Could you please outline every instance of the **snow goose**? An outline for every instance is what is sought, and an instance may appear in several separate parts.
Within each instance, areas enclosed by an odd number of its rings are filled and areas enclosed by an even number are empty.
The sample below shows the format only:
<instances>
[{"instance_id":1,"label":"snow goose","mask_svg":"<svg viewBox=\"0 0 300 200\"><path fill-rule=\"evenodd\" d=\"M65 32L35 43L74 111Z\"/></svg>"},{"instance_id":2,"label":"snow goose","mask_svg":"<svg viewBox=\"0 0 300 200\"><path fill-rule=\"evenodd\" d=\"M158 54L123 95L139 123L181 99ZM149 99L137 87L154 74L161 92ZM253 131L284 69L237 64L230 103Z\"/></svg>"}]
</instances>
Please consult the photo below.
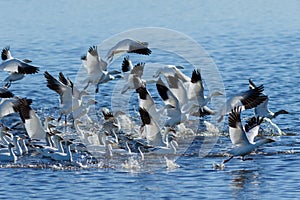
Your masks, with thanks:
<instances>
[{"instance_id":1,"label":"snow goose","mask_svg":"<svg viewBox=\"0 0 300 200\"><path fill-rule=\"evenodd\" d=\"M179 102L180 107L186 106L188 102L187 91L182 82L182 80L181 82L176 74L174 76L172 75L167 75L165 76L169 87L168 87L169 89L174 95Z\"/></svg>"},{"instance_id":2,"label":"snow goose","mask_svg":"<svg viewBox=\"0 0 300 200\"><path fill-rule=\"evenodd\" d=\"M189 110L182 111L180 104L177 98L164 83L161 78L159 78L156 84L157 91L164 102L165 105L164 110L166 111L167 115L167 119L164 125L169 127L173 127L183 122L188 118L188 114Z\"/></svg>"},{"instance_id":3,"label":"snow goose","mask_svg":"<svg viewBox=\"0 0 300 200\"><path fill-rule=\"evenodd\" d=\"M233 145L233 149L228 153L232 154L230 158L223 161L223 164L227 162L236 156L241 156L243 161L244 159L245 161L245 156L249 154L253 151L258 147L267 143L275 142L273 139L267 138L254 142L253 140L257 133L256 134L257 129L254 129L253 132L248 135L248 137L242 125L241 120L241 115L242 107L238 107L234 108L229 114L228 121L230 138ZM261 123L261 122L258 118L258 120L254 122ZM254 126L258 126L257 124ZM253 126L255 125L250 125Z\"/></svg>"},{"instance_id":4,"label":"snow goose","mask_svg":"<svg viewBox=\"0 0 300 200\"><path fill-rule=\"evenodd\" d=\"M102 126L102 132L106 132L108 134L106 135L114 136L116 141L118 141L117 133L118 134L120 132L121 128L121 124L120 124L118 119L117 116L116 116L106 108L103 108L102 111L103 116L105 121Z\"/></svg>"},{"instance_id":5,"label":"snow goose","mask_svg":"<svg viewBox=\"0 0 300 200\"><path fill-rule=\"evenodd\" d=\"M64 116L65 114L65 125L67 121L67 115L68 115L73 111L78 108L79 108L80 104L80 100L76 98L73 98L73 93L72 84L65 85L65 84L58 80L54 78L51 74L46 71L45 70L44 75L47 81L47 87L54 91L60 95L60 105L61 113L59 118L58 120L59 122L63 114Z\"/></svg>"},{"instance_id":6,"label":"snow goose","mask_svg":"<svg viewBox=\"0 0 300 200\"><path fill-rule=\"evenodd\" d=\"M62 144L63 138L57 134L56 134L52 136L55 144L55 146L41 145L33 145L36 151L42 155L44 157L51 158L52 154L57 152L60 153L64 153L64 149ZM48 132L47 134L49 134Z\"/></svg>"},{"instance_id":7,"label":"snow goose","mask_svg":"<svg viewBox=\"0 0 300 200\"><path fill-rule=\"evenodd\" d=\"M142 147L147 150L145 151L157 154L172 154L176 153L176 146L178 146L177 142L175 141L176 137L174 133L174 129L167 127L163 130L161 129L155 119L152 118L147 111L143 108L139 108L139 111L140 115L143 125L143 134L146 135L147 143L147 145L143 145ZM164 139L164 134L166 139L165 141ZM164 131L164 133L161 132Z\"/></svg>"},{"instance_id":8,"label":"snow goose","mask_svg":"<svg viewBox=\"0 0 300 200\"><path fill-rule=\"evenodd\" d=\"M73 83L69 78L66 78L62 72L59 72L59 81L65 85L67 85L71 87L72 89L72 96L76 99L80 99L85 95L89 95L89 93L88 92L84 90L80 91Z\"/></svg>"},{"instance_id":9,"label":"snow goose","mask_svg":"<svg viewBox=\"0 0 300 200\"><path fill-rule=\"evenodd\" d=\"M272 119L276 117L281 114L289 114L289 112L283 109L276 112L273 112L269 110L268 105L269 100L268 96L266 96L266 100L262 102L262 103L258 105L254 108L254 112L256 116L259 116L267 118ZM257 88L257 87L250 78L249 80L249 87L250 89L254 89Z\"/></svg>"},{"instance_id":10,"label":"snow goose","mask_svg":"<svg viewBox=\"0 0 300 200\"><path fill-rule=\"evenodd\" d=\"M16 148L16 150L15 155L18 156L22 156L23 155L23 151L21 147L19 142L21 139L19 136L15 135L13 137L13 143Z\"/></svg>"},{"instance_id":11,"label":"snow goose","mask_svg":"<svg viewBox=\"0 0 300 200\"><path fill-rule=\"evenodd\" d=\"M150 116L158 121L160 118L164 110L162 107L162 109L158 109L152 97L147 89L145 85L142 85L142 86L136 89L137 94L138 92L139 98L139 107L144 108L150 115Z\"/></svg>"},{"instance_id":12,"label":"snow goose","mask_svg":"<svg viewBox=\"0 0 300 200\"><path fill-rule=\"evenodd\" d=\"M45 140L46 134L46 133L40 119L35 110L32 109L30 105L32 102L32 100L29 100L25 98L21 98L23 99L19 99L16 103L15 101L13 107L16 111L18 111L23 123L24 123L25 127L26 130L31 140L32 139Z\"/></svg>"},{"instance_id":13,"label":"snow goose","mask_svg":"<svg viewBox=\"0 0 300 200\"><path fill-rule=\"evenodd\" d=\"M260 85L260 86L253 89L248 90L244 92L242 92L234 96L233 96L226 101L224 106L220 109L218 115L220 116L218 120L218 122L221 122L224 116L225 115L229 113L232 109L238 106L242 106L242 109L250 109L255 107L260 104L267 99L267 96L263 95L262 94L262 93L264 89L263 85Z\"/></svg>"},{"instance_id":14,"label":"snow goose","mask_svg":"<svg viewBox=\"0 0 300 200\"><path fill-rule=\"evenodd\" d=\"M7 146L8 144L13 142L13 136L9 133L8 132L9 128L4 125L5 124L0 123L0 144L3 145Z\"/></svg>"},{"instance_id":15,"label":"snow goose","mask_svg":"<svg viewBox=\"0 0 300 200\"><path fill-rule=\"evenodd\" d=\"M147 140L149 145L154 146L166 146L165 141L164 143L163 137L160 126L158 124L156 120L151 117L147 111L143 108L139 108L139 111L142 123L143 130L142 131L142 136L146 136L145 137Z\"/></svg>"},{"instance_id":16,"label":"snow goose","mask_svg":"<svg viewBox=\"0 0 300 200\"><path fill-rule=\"evenodd\" d=\"M125 57L122 63L122 71L124 75L124 78L126 82L122 90L121 91L122 94L126 92L129 89L136 89L142 85L145 84L145 81L141 79L141 78L143 74L145 63L139 63L134 66L133 66L131 61L129 58L129 56Z\"/></svg>"},{"instance_id":17,"label":"snow goose","mask_svg":"<svg viewBox=\"0 0 300 200\"><path fill-rule=\"evenodd\" d=\"M118 43L109 50L106 56L107 59L111 62L113 59L114 55L121 53L126 53L124 52L131 53L135 53L145 55L150 55L152 51L148 48L148 42L143 42L130 39L125 39L118 42Z\"/></svg>"},{"instance_id":18,"label":"snow goose","mask_svg":"<svg viewBox=\"0 0 300 200\"><path fill-rule=\"evenodd\" d=\"M8 144L8 148L9 152L0 153L0 161L3 162L15 162L17 161L17 157L14 152L13 150L13 146L12 144Z\"/></svg>"},{"instance_id":19,"label":"snow goose","mask_svg":"<svg viewBox=\"0 0 300 200\"><path fill-rule=\"evenodd\" d=\"M3 61L0 65L0 70L3 70L9 72L10 74L4 81L7 83L6 86L9 87L11 83L11 82L15 81L20 80L23 78L24 78L25 74L34 74L38 72L39 71L39 67L36 67L28 64L29 60L23 60L23 61L12 57L9 47L4 47L1 54L1 57Z\"/></svg>"},{"instance_id":20,"label":"snow goose","mask_svg":"<svg viewBox=\"0 0 300 200\"><path fill-rule=\"evenodd\" d=\"M67 153L61 152L51 152L49 153L52 160L59 161L66 161L73 162L73 159L70 146L71 146L72 142L68 141L66 141L64 145L65 146L67 151L65 152Z\"/></svg>"},{"instance_id":21,"label":"snow goose","mask_svg":"<svg viewBox=\"0 0 300 200\"><path fill-rule=\"evenodd\" d=\"M178 144L176 141L176 135L172 133L167 133L166 135L166 139L165 146L158 146L150 148L147 148L147 151L151 154L159 154L163 155L170 154L176 154L177 150Z\"/></svg>"},{"instance_id":22,"label":"snow goose","mask_svg":"<svg viewBox=\"0 0 300 200\"><path fill-rule=\"evenodd\" d=\"M99 57L97 49L97 46L93 46L91 47L90 47L86 55L81 57L82 61L82 63L87 72L87 77L85 80L86 85L83 90L87 89L90 84L96 85L95 86L95 92L98 93L98 90L99 84L107 82L111 80L113 80L116 78L112 75L117 74L121 72L115 71L107 71L107 64L101 59Z\"/></svg>"},{"instance_id":23,"label":"snow goose","mask_svg":"<svg viewBox=\"0 0 300 200\"><path fill-rule=\"evenodd\" d=\"M192 73L191 79L187 87L187 92L188 100L196 103L197 106L198 104L198 109L197 109L199 113L198 116L211 115L215 113L215 112L208 107L207 106L207 105L211 100L214 96L215 97L223 95L221 92L217 91L210 93L209 96L205 96L204 94L204 90L203 83L200 71L199 69L194 69Z\"/></svg>"}]
</instances>

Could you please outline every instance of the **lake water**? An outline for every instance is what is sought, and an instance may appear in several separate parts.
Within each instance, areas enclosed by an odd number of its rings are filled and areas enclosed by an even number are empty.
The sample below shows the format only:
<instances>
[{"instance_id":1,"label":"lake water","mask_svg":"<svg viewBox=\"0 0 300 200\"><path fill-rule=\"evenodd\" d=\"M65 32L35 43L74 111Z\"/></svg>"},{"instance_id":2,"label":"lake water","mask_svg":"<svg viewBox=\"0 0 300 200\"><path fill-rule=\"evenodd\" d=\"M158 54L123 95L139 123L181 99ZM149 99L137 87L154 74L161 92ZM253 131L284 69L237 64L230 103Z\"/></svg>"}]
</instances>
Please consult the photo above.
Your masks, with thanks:
<instances>
[{"instance_id":1,"label":"lake water","mask_svg":"<svg viewBox=\"0 0 300 200\"><path fill-rule=\"evenodd\" d=\"M56 165L49 167L37 167L17 165L1 165L0 171L1 199L193 199L226 199L298 199L300 184L299 171L300 149L299 124L300 91L299 87L300 79L300 1L295 1L184 1L154 1L150 2L130 1L33 1L12 1L0 2L1 10L1 18L0 43L2 47L9 45L15 58L27 58L32 60L35 65L41 66L41 72L12 84L11 89L16 95L33 99L32 107L42 116L49 113L57 116L58 96L47 88L42 72L47 71L55 75L62 71L73 80L80 75L81 63L80 56L85 54L90 45L98 45L115 35L135 28L158 27L173 31L194 39L210 55L216 65L227 95L248 89L248 79L252 78L257 84L264 84L266 93L270 97L269 108L275 111L281 109L289 110L290 114L281 116L273 120L286 135L279 136L276 130L265 124L265 132L276 141L259 149L257 153L250 156L254 160L244 161L236 158L230 161L223 170L213 169L213 163L219 163L226 158L224 154L231 146L226 122L220 127L222 134L211 136L198 135L193 142L185 140L188 150L177 157L175 163L181 167L168 168L163 156L154 159L152 163L142 162L138 156L132 158L117 156L100 166L93 165L82 168ZM161 49L156 50L154 44L153 53L150 57L131 55L137 62L156 63L183 65L188 75L192 72L186 58L174 57L169 58L171 52L166 52ZM96 98L100 103L99 107L111 105L111 93L117 82L101 86ZM202 145L211 141L213 145L208 151L208 155L203 156ZM182 40L170 38L171 44L180 49ZM114 61L111 67L120 70L121 56ZM208 86L211 77L202 76ZM164 33L162 43L169 40ZM10 119L3 119L3 123L11 123ZM188 52L192 50L186 47L181 51ZM7 75L3 71L0 75L2 79ZM146 34L140 37L152 38ZM148 41L150 47L155 41ZM197 57L192 51L189 55Z\"/></svg>"}]
</instances>

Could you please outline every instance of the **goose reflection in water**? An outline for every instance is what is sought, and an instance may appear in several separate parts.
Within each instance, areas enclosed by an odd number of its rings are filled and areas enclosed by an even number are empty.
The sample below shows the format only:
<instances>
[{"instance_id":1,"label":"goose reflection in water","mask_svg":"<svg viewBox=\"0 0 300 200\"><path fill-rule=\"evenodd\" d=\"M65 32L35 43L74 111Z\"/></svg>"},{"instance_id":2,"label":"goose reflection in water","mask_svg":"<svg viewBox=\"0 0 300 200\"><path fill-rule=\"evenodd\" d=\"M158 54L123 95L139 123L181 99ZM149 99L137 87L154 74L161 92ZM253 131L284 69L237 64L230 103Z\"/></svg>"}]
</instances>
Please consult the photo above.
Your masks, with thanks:
<instances>
[{"instance_id":1,"label":"goose reflection in water","mask_svg":"<svg viewBox=\"0 0 300 200\"><path fill-rule=\"evenodd\" d=\"M255 191L257 191L261 184L259 178L260 177L259 170L250 170L243 169L239 170L231 171L230 173L232 176L232 180L230 185L232 189L232 195L238 199L250 199L254 198L255 200Z\"/></svg>"}]
</instances>

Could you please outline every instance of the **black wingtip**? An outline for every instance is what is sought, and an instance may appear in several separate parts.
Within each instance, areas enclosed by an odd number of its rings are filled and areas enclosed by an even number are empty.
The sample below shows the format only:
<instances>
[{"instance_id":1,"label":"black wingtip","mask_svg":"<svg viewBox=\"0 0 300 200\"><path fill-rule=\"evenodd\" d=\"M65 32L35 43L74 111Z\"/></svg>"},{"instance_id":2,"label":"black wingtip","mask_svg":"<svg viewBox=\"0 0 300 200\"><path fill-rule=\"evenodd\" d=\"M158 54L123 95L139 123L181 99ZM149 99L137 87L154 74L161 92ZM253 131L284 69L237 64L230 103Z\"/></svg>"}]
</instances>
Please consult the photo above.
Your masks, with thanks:
<instances>
[{"instance_id":1,"label":"black wingtip","mask_svg":"<svg viewBox=\"0 0 300 200\"><path fill-rule=\"evenodd\" d=\"M87 56L86 55L82 55L81 58L81 60L85 60L86 61L87 60Z\"/></svg>"},{"instance_id":2,"label":"black wingtip","mask_svg":"<svg viewBox=\"0 0 300 200\"><path fill-rule=\"evenodd\" d=\"M107 110L104 110L103 108L102 113L102 114L105 120L108 120L114 117L113 113Z\"/></svg>"},{"instance_id":3,"label":"black wingtip","mask_svg":"<svg viewBox=\"0 0 300 200\"><path fill-rule=\"evenodd\" d=\"M234 108L233 108L229 114L228 119L228 125L233 128L237 128L237 122L241 122L241 114L240 116L241 111L241 107L236 107Z\"/></svg>"},{"instance_id":4,"label":"black wingtip","mask_svg":"<svg viewBox=\"0 0 300 200\"><path fill-rule=\"evenodd\" d=\"M250 79L248 79L249 83L249 89L255 89L256 87L256 86L252 80Z\"/></svg>"},{"instance_id":5,"label":"black wingtip","mask_svg":"<svg viewBox=\"0 0 300 200\"><path fill-rule=\"evenodd\" d=\"M248 120L245 126L245 131L247 132L256 126L260 125L263 121L263 117L259 117L259 116L257 117L253 117Z\"/></svg>"},{"instance_id":6,"label":"black wingtip","mask_svg":"<svg viewBox=\"0 0 300 200\"><path fill-rule=\"evenodd\" d=\"M121 68L122 68L122 72L126 72L130 71L130 63L129 56L125 56L127 57L124 57Z\"/></svg>"},{"instance_id":7,"label":"black wingtip","mask_svg":"<svg viewBox=\"0 0 300 200\"><path fill-rule=\"evenodd\" d=\"M18 73L23 74L34 74L39 72L39 67L36 67L29 65L26 67L22 67L18 66Z\"/></svg>"},{"instance_id":8,"label":"black wingtip","mask_svg":"<svg viewBox=\"0 0 300 200\"><path fill-rule=\"evenodd\" d=\"M10 48L10 46L7 46L3 48L1 53L1 57L3 61L7 60L8 59L7 54L9 52Z\"/></svg>"},{"instance_id":9,"label":"black wingtip","mask_svg":"<svg viewBox=\"0 0 300 200\"><path fill-rule=\"evenodd\" d=\"M156 88L157 88L159 94L164 101L169 99L169 98L167 93L169 89L167 88L161 79L162 78L159 78L156 84Z\"/></svg>"},{"instance_id":10,"label":"black wingtip","mask_svg":"<svg viewBox=\"0 0 300 200\"><path fill-rule=\"evenodd\" d=\"M257 106L267 100L268 96L264 95L256 97L253 101L252 101L245 104L244 105L245 109L251 109Z\"/></svg>"},{"instance_id":11,"label":"black wingtip","mask_svg":"<svg viewBox=\"0 0 300 200\"><path fill-rule=\"evenodd\" d=\"M211 110L206 108L207 107L200 107L199 110L199 117L204 117L208 115L214 115L215 113L215 112Z\"/></svg>"},{"instance_id":12,"label":"black wingtip","mask_svg":"<svg viewBox=\"0 0 300 200\"><path fill-rule=\"evenodd\" d=\"M91 46L88 51L91 55L96 56L98 56L97 47L98 46Z\"/></svg>"},{"instance_id":13,"label":"black wingtip","mask_svg":"<svg viewBox=\"0 0 300 200\"><path fill-rule=\"evenodd\" d=\"M130 53L134 53L144 55L149 55L153 52L148 48L140 48L138 49L134 49L127 52Z\"/></svg>"},{"instance_id":14,"label":"black wingtip","mask_svg":"<svg viewBox=\"0 0 300 200\"><path fill-rule=\"evenodd\" d=\"M147 95L149 94L145 86L140 86L142 87L138 87L136 90L136 91L139 95L139 98L145 100L147 99Z\"/></svg>"},{"instance_id":15,"label":"black wingtip","mask_svg":"<svg viewBox=\"0 0 300 200\"><path fill-rule=\"evenodd\" d=\"M63 83L65 85L69 85L69 81L67 80L62 72L59 72L59 81Z\"/></svg>"},{"instance_id":16,"label":"black wingtip","mask_svg":"<svg viewBox=\"0 0 300 200\"><path fill-rule=\"evenodd\" d=\"M151 123L151 118L147 110L143 108L140 107L139 110L140 115L142 122L143 125L146 125Z\"/></svg>"},{"instance_id":17,"label":"black wingtip","mask_svg":"<svg viewBox=\"0 0 300 200\"><path fill-rule=\"evenodd\" d=\"M201 75L199 70L198 69L194 69L192 74L191 81L193 83L195 83L199 81L202 81Z\"/></svg>"},{"instance_id":18,"label":"black wingtip","mask_svg":"<svg viewBox=\"0 0 300 200\"><path fill-rule=\"evenodd\" d=\"M32 102L32 99L22 98L17 101L18 102L13 103L13 108L15 112L19 112L19 114L24 124L26 119L30 119L30 110L32 110L30 106Z\"/></svg>"},{"instance_id":19,"label":"black wingtip","mask_svg":"<svg viewBox=\"0 0 300 200\"><path fill-rule=\"evenodd\" d=\"M5 88L0 88L0 98L10 98L14 97L14 94L12 92Z\"/></svg>"}]
</instances>

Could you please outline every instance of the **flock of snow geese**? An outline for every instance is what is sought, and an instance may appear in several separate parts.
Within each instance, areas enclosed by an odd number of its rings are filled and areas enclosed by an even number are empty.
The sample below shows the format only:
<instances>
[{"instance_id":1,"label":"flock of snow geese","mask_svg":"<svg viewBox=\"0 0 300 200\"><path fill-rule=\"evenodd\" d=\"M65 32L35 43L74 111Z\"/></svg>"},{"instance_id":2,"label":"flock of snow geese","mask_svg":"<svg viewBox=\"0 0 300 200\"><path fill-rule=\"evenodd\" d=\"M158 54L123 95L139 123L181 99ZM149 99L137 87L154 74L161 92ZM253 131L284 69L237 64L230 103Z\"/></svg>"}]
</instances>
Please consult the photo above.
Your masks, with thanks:
<instances>
[{"instance_id":1,"label":"flock of snow geese","mask_svg":"<svg viewBox=\"0 0 300 200\"><path fill-rule=\"evenodd\" d=\"M249 79L249 89L232 96L218 111L209 107L210 100L224 94L216 90L206 97L200 70L194 69L190 77L182 72L183 67L172 65L162 66L153 76L157 91L164 105L159 107L151 95L147 87L151 83L143 79L145 63L132 64L128 54L133 53L144 55L148 55L152 53L148 47L148 43L128 39L124 39L111 48L104 59L100 58L96 46L91 46L85 55L81 57L83 67L87 70L82 91L67 77L60 71L58 79L45 70L44 75L47 87L57 93L59 97L60 116L57 120L49 116L42 122L36 111L31 107L32 99L16 97L9 89L12 83L21 79L28 74L34 74L39 72L39 68L32 65L29 59L20 60L13 57L8 46L3 49L1 55L2 61L0 69L9 73L0 91L0 119L15 114L20 116L22 123L8 127L0 123L0 163L15 162L22 158L36 158L50 162L60 162L73 163L84 159L88 162L98 162L90 150L94 148L107 156L113 156L114 152L121 151L127 154L139 154L143 160L145 154L156 154L161 155L176 154L176 150L180 144L177 139L181 136L177 127L183 124L191 117L204 118L208 115L217 115L219 123L228 114L229 135L233 146L229 152L231 156L222 162L223 164L237 156L241 156L243 160L258 147L264 144L274 142L272 138L256 139L261 123L274 118L280 114L289 114L284 109L274 113L268 109L268 96L263 93L264 85L256 85ZM99 85L118 78L123 78L125 83L121 91L120 96L130 90L137 92L140 119L134 129L130 128L132 121L122 110L115 113L106 108L101 108L103 123L95 122L89 117L89 107L98 103L93 99L83 98L89 95L88 89L95 87L95 93L99 93ZM107 71L115 55L126 53L121 66L121 70ZM71 138L69 134L58 129L58 124L64 115L64 131L69 126L74 126L76 138ZM249 119L243 127L240 113L247 109L254 109L255 116ZM93 148L87 148L85 144L90 144ZM92 143L90 138L96 138ZM72 116L72 120L69 120L68 116Z\"/></svg>"}]
</instances>

